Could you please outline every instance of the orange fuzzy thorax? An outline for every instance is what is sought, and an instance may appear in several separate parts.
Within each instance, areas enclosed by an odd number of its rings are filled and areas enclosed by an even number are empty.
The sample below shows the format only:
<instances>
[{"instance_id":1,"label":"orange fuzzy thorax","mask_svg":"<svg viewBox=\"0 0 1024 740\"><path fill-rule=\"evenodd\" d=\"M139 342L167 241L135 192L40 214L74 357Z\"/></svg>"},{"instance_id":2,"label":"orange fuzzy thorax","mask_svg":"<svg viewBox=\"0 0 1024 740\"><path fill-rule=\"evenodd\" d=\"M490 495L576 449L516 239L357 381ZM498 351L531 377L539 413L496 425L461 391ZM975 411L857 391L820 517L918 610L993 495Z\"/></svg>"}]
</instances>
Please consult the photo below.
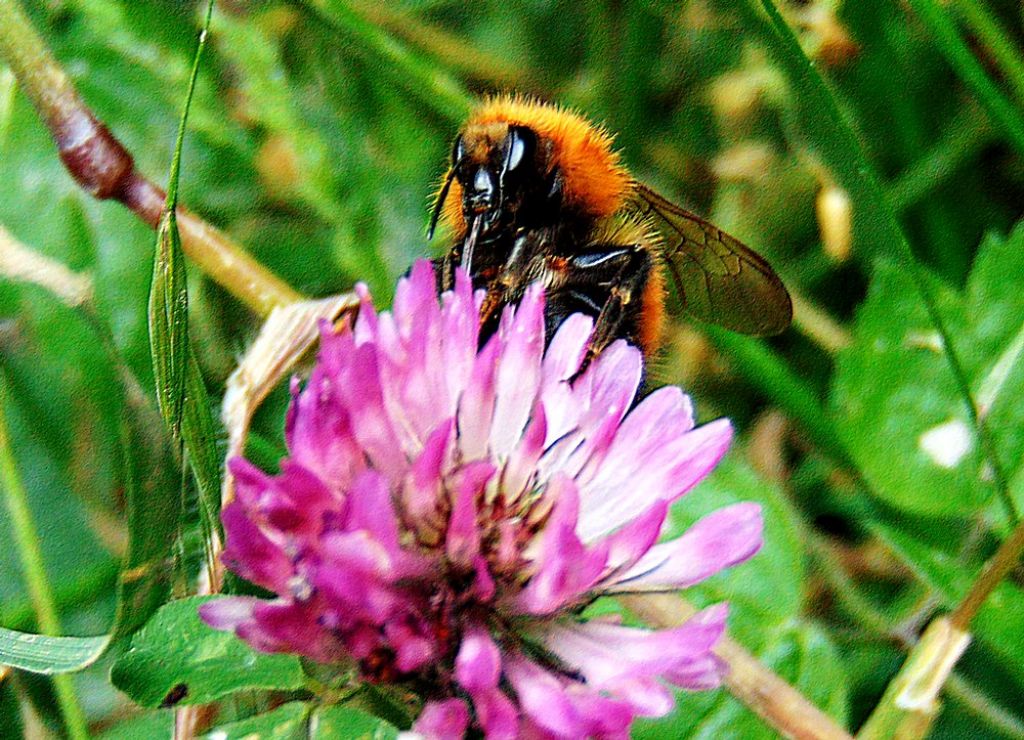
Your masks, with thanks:
<instances>
[{"instance_id":1,"label":"orange fuzzy thorax","mask_svg":"<svg viewBox=\"0 0 1024 740\"><path fill-rule=\"evenodd\" d=\"M540 140L551 143L550 167L559 167L563 175L563 202L565 207L592 218L600 219L613 215L621 209L633 179L621 164L619 154L612 149L613 139L609 133L572 110L520 96L506 95L485 99L472 113L462 129L463 133L488 128L498 124L527 126L536 132ZM462 191L458 181L453 181L444 207L443 219L457 234L465 230L461 209Z\"/></svg>"}]
</instances>

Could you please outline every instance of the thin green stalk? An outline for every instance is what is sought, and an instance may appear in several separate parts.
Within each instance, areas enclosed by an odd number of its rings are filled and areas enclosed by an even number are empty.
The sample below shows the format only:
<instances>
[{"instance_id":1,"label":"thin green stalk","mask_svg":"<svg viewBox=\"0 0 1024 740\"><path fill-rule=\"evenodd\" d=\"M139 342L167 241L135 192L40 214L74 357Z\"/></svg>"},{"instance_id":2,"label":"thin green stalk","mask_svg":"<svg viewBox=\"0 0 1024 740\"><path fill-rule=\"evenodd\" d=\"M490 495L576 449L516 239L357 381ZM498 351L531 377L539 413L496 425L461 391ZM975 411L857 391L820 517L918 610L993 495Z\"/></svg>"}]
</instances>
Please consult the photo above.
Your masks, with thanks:
<instances>
[{"instance_id":1,"label":"thin green stalk","mask_svg":"<svg viewBox=\"0 0 1024 740\"><path fill-rule=\"evenodd\" d=\"M768 15L764 18L751 0L741 8L795 88L805 123L822 159L867 218L860 235L870 244L895 256L911 276L930 319L943 340L943 349L979 441L992 469L996 489L1012 522L1019 521L993 438L975 404L967 377L943 317L939 314L924 273L904 235L852 128L845 120L825 82L803 52L797 40L771 0L761 0L760 5ZM971 590L949 620L936 620L916 647L865 726L864 737L880 737L898 726L908 731L908 737L922 736L934 714L921 712L904 712L895 705L895 698L905 691L922 687L937 693L963 648L953 639L965 631L979 608L1024 551L1024 524L1018 526L978 577Z\"/></svg>"},{"instance_id":2,"label":"thin green stalk","mask_svg":"<svg viewBox=\"0 0 1024 740\"><path fill-rule=\"evenodd\" d=\"M364 50L385 63L380 69L391 76L393 80L438 113L455 122L460 122L466 117L473 101L459 82L437 66L424 59L393 37L388 35L341 0L295 0L295 4L332 31L343 35L349 44L353 38Z\"/></svg>"},{"instance_id":3,"label":"thin green stalk","mask_svg":"<svg viewBox=\"0 0 1024 740\"><path fill-rule=\"evenodd\" d=\"M895 257L911 276L932 324L943 340L943 351L974 430L992 470L995 488L1011 522L1016 523L1020 517L1009 491L1007 476L998 457L994 440L984 419L979 416L967 376L950 332L937 308L925 275L912 250L881 187L877 174L870 164L854 131L841 112L834 96L821 76L802 50L796 37L771 0L749 1L740 5L751 27L761 35L768 50L786 74L797 93L804 124L824 163L829 167L839 184L846 189L861 214L858 243L868 245L874 251ZM754 6L759 4L767 14L767 19Z\"/></svg>"},{"instance_id":4,"label":"thin green stalk","mask_svg":"<svg viewBox=\"0 0 1024 740\"><path fill-rule=\"evenodd\" d=\"M61 628L50 585L46 574L39 537L28 503L27 494L16 466L7 426L6 411L7 392L5 379L0 374L0 484L10 514L15 543L24 573L25 581L40 629L44 635L61 635ZM52 677L61 715L68 734L75 739L88 737L87 724L75 692L72 677L67 674Z\"/></svg>"},{"instance_id":5,"label":"thin green stalk","mask_svg":"<svg viewBox=\"0 0 1024 740\"><path fill-rule=\"evenodd\" d=\"M931 622L910 652L899 672L889 683L883 695L857 734L858 740L887 740L894 737L907 740L926 737L941 708L937 698L951 674L953 668L970 642L970 636L952 626L946 617L938 617Z\"/></svg>"},{"instance_id":6,"label":"thin green stalk","mask_svg":"<svg viewBox=\"0 0 1024 740\"><path fill-rule=\"evenodd\" d=\"M200 65L207 39L214 6L214 1L210 0L207 5L207 9L195 52L193 56L193 61L182 114L176 137L175 145L170 169L165 210L173 220L178 203L178 188L180 176L181 157L186 129L186 123L196 87Z\"/></svg>"},{"instance_id":7,"label":"thin green stalk","mask_svg":"<svg viewBox=\"0 0 1024 740\"><path fill-rule=\"evenodd\" d=\"M474 45L469 39L458 36L423 20L422 13L415 13L391 4L364 0L348 0L347 5L370 22L403 39L411 45L439 60L448 68L457 70L473 79L487 81L492 85L517 87L526 85L531 76L529 69L516 65L513 61L493 54Z\"/></svg>"},{"instance_id":8,"label":"thin green stalk","mask_svg":"<svg viewBox=\"0 0 1024 740\"><path fill-rule=\"evenodd\" d=\"M822 570L822 574L836 596L839 603L858 625L872 635L890 642L895 638L903 651L909 650L912 646L893 630L886 615L874 607L859 591L856 586L828 550L824 542L819 538L805 534L803 538L811 543L811 553ZM964 709L992 728L1009 737L1024 739L1024 726L1018 718L993 702L975 687L956 673L949 677L946 686L949 697L962 705Z\"/></svg>"},{"instance_id":9,"label":"thin green stalk","mask_svg":"<svg viewBox=\"0 0 1024 740\"><path fill-rule=\"evenodd\" d=\"M986 47L1006 81L1011 87L1018 102L1024 105L1024 59L1019 53L1019 45L1011 39L986 7L977 0L959 0L949 6L961 15L969 28Z\"/></svg>"},{"instance_id":10,"label":"thin green stalk","mask_svg":"<svg viewBox=\"0 0 1024 740\"><path fill-rule=\"evenodd\" d=\"M946 11L933 0L909 0L909 4L936 38L939 47L956 73L975 94L1018 152L1024 156L1024 121L1019 110L987 75L982 65L974 56Z\"/></svg>"},{"instance_id":11,"label":"thin green stalk","mask_svg":"<svg viewBox=\"0 0 1024 740\"><path fill-rule=\"evenodd\" d=\"M220 590L223 576L218 557L222 549L222 537L219 527L218 512L220 481L220 464L214 441L216 427L210 412L205 387L188 332L188 293L176 214L182 150L189 114L214 8L214 0L208 0L204 21L195 50L187 92L179 124L170 171L167 196L159 228L149 309L151 345L155 377L165 421L178 443L181 456L181 492L186 490L185 478L190 467L197 482L206 556L207 583L200 593L214 593ZM192 738L208 713L203 707L182 707L175 710L174 736L176 740ZM173 414L163 402L165 393L174 397Z\"/></svg>"},{"instance_id":12,"label":"thin green stalk","mask_svg":"<svg viewBox=\"0 0 1024 740\"><path fill-rule=\"evenodd\" d=\"M968 162L978 156L982 149L990 144L995 138L995 134L987 120L981 118L979 112L973 106L956 115L935 143L897 177L884 187L894 212L903 213L924 198Z\"/></svg>"},{"instance_id":13,"label":"thin green stalk","mask_svg":"<svg viewBox=\"0 0 1024 740\"><path fill-rule=\"evenodd\" d=\"M911 276L930 319L943 340L943 349L974 429L992 469L996 487L1011 521L1019 520L992 437L975 404L968 381L951 336L933 298L923 270L918 263L873 170L852 129L843 116L829 88L800 47L795 36L771 0L759 1L768 18L758 13L752 0L742 6L751 26L761 34L769 51L785 72L796 92L806 124L824 162L864 214L876 216L867 220L866 231L878 241L869 242L895 256ZM976 611L1016 561L1024 547L1024 523L1003 544L996 556L985 568L951 619L934 620L862 730L864 737L888 737L893 730L906 731L909 737L923 736L934 716L934 699L966 645L964 633ZM896 700L909 692L921 703L922 711L904 711ZM912 0L912 4L927 11L935 9L930 3Z\"/></svg>"},{"instance_id":14,"label":"thin green stalk","mask_svg":"<svg viewBox=\"0 0 1024 740\"><path fill-rule=\"evenodd\" d=\"M891 643L895 638L905 652L911 645L894 631L887 617L866 599L828 550L826 544L819 538L810 536L811 552L842 608L863 628L874 636ZM948 697L961 705L963 709L976 717L989 727L1008 737L1024 740L1024 725L1019 718L999 706L966 680L956 674L952 674L946 684Z\"/></svg>"},{"instance_id":15,"label":"thin green stalk","mask_svg":"<svg viewBox=\"0 0 1024 740\"><path fill-rule=\"evenodd\" d=\"M219 584L219 570L214 553L219 550L221 538L218 516L220 488L220 457L215 445L217 428L210 412L205 385L190 341L188 327L188 293L176 215L182 151L188 116L209 31L214 2L210 0L195 52L185 101L180 121L170 170L167 196L159 230L150 300L151 345L158 399L168 427L179 446L183 473L190 467L194 473L198 488L204 539L208 546L210 583Z\"/></svg>"},{"instance_id":16,"label":"thin green stalk","mask_svg":"<svg viewBox=\"0 0 1024 740\"><path fill-rule=\"evenodd\" d=\"M993 702L969 682L958 675L954 674L949 679L946 685L948 696L961 705L964 709L980 719L992 729L1007 737L1019 740L1024 740L1024 724L1020 719Z\"/></svg>"}]
</instances>

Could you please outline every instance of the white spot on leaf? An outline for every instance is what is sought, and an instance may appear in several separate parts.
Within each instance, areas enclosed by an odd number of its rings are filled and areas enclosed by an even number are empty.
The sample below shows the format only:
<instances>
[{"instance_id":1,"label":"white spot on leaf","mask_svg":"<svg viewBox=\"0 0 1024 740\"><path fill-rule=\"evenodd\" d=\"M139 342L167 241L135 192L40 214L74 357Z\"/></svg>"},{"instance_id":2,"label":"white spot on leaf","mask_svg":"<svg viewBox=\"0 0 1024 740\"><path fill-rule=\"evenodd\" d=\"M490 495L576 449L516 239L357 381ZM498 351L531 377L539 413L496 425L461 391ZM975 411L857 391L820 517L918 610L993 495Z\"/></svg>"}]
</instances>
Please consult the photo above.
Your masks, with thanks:
<instances>
[{"instance_id":1,"label":"white spot on leaf","mask_svg":"<svg viewBox=\"0 0 1024 740\"><path fill-rule=\"evenodd\" d=\"M964 421L957 419L952 419L922 433L918 442L919 447L933 462L941 467L949 469L956 467L970 451L973 445L973 437L971 431Z\"/></svg>"}]
</instances>

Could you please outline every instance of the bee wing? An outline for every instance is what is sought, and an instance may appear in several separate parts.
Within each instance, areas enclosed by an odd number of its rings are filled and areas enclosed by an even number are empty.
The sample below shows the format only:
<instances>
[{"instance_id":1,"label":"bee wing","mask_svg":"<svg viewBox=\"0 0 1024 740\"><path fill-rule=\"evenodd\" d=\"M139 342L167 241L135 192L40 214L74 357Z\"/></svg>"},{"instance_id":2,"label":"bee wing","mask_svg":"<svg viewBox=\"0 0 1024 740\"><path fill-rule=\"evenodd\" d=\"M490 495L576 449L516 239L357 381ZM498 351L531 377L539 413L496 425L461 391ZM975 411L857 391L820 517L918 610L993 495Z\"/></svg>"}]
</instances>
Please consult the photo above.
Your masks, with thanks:
<instances>
[{"instance_id":1,"label":"bee wing","mask_svg":"<svg viewBox=\"0 0 1024 740\"><path fill-rule=\"evenodd\" d=\"M792 317L791 300L781 280L765 260L737 240L698 216L674 204L646 186L636 182L634 192L634 205L640 215L648 217L663 239L661 254L666 268L673 279L687 313L700 320L750 335L765 336L781 333L790 325Z\"/></svg>"}]
</instances>

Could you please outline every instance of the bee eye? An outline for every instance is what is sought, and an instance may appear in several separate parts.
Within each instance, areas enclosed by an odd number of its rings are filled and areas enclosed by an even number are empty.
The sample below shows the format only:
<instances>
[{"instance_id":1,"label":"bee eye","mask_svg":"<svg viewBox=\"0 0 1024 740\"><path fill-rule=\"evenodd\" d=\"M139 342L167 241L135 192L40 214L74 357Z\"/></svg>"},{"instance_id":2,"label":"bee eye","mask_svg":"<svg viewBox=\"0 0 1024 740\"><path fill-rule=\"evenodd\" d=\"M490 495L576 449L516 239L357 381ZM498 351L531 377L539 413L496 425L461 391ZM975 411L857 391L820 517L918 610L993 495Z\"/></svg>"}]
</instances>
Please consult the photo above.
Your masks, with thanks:
<instances>
[{"instance_id":1,"label":"bee eye","mask_svg":"<svg viewBox=\"0 0 1024 740\"><path fill-rule=\"evenodd\" d=\"M536 146L536 134L529 128L522 126L510 126L503 143L503 169L505 173L516 169L534 153Z\"/></svg>"},{"instance_id":2,"label":"bee eye","mask_svg":"<svg viewBox=\"0 0 1024 740\"><path fill-rule=\"evenodd\" d=\"M461 134L459 134L454 141L451 155L452 159L452 166L456 168L465 155L465 151L463 143L463 138Z\"/></svg>"}]
</instances>

